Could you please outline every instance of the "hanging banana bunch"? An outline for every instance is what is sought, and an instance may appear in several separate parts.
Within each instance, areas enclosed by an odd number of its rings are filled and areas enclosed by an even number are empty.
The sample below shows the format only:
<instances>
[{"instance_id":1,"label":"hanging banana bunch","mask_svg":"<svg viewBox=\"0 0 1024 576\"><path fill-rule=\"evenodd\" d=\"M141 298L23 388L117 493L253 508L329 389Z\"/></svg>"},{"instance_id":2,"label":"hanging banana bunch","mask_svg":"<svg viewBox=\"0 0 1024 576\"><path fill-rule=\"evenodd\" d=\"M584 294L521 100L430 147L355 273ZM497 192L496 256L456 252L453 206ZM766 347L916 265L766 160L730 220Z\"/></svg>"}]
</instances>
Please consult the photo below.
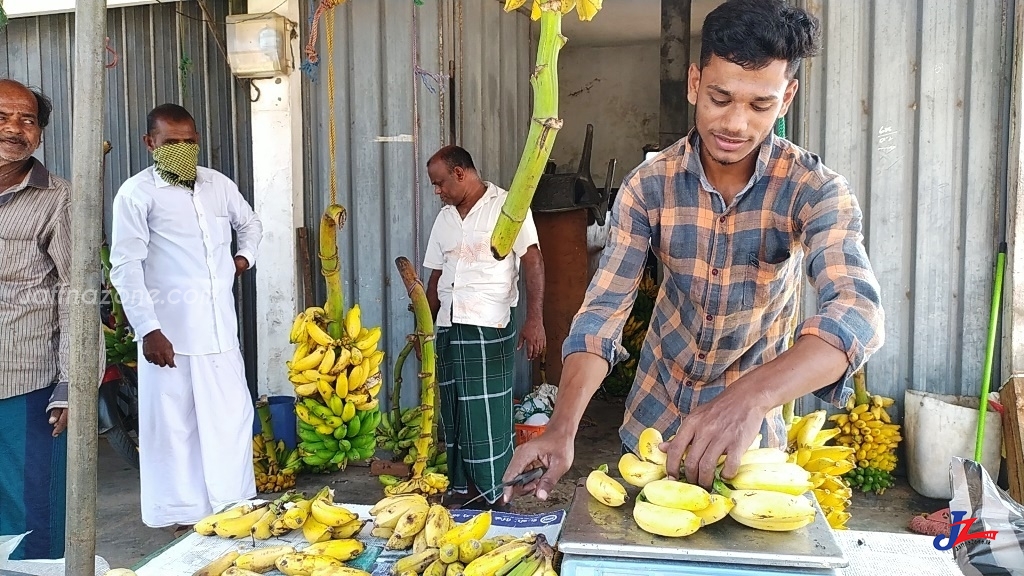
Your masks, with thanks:
<instances>
[{"instance_id":1,"label":"hanging banana bunch","mask_svg":"<svg viewBox=\"0 0 1024 576\"><path fill-rule=\"evenodd\" d=\"M376 430L382 419L377 400L383 381L380 369L385 353L377 348L383 334L380 326L369 328L362 326L360 309L357 303L345 313L340 274L340 261L337 248L337 231L345 224L346 212L340 205L332 204L326 209L321 222L320 239L321 270L327 287L327 301L323 307L311 307L298 314L292 325L289 340L297 346L293 358L287 363L289 378L294 387L297 398L295 410L298 421L299 451L303 462L315 473L342 469L350 462L367 460L375 454Z\"/></svg>"},{"instance_id":2,"label":"hanging banana bunch","mask_svg":"<svg viewBox=\"0 0 1024 576\"><path fill-rule=\"evenodd\" d=\"M801 417L794 417L786 429L790 451L789 462L796 463L809 473L814 495L831 527L835 529L845 529L851 514L847 511L853 491L843 476L854 469L854 449L839 445L826 445L841 432L836 428L822 429L826 421L826 410L819 410Z\"/></svg>"},{"instance_id":3,"label":"hanging banana bunch","mask_svg":"<svg viewBox=\"0 0 1024 576\"><path fill-rule=\"evenodd\" d=\"M581 21L590 21L602 7L602 0L532 0L531 19L540 21L540 34L536 64L531 80L534 92L534 107L525 148L492 236L491 247L494 257L500 260L508 255L519 233L548 160L558 131L564 122L558 117L558 90L557 69L559 52L567 40L561 33L562 16L575 8ZM507 13L524 6L527 0L506 0L504 8Z\"/></svg>"},{"instance_id":4,"label":"hanging banana bunch","mask_svg":"<svg viewBox=\"0 0 1024 576\"><path fill-rule=\"evenodd\" d=\"M845 476L852 486L866 492L873 491L880 495L895 483L891 473L897 464L896 450L902 438L899 425L893 424L887 411L894 403L894 399L868 394L863 371L858 371L854 376L855 394L848 400L845 413L834 415L830 418L842 432L837 439L840 444L851 447L855 452L856 469Z\"/></svg>"}]
</instances>

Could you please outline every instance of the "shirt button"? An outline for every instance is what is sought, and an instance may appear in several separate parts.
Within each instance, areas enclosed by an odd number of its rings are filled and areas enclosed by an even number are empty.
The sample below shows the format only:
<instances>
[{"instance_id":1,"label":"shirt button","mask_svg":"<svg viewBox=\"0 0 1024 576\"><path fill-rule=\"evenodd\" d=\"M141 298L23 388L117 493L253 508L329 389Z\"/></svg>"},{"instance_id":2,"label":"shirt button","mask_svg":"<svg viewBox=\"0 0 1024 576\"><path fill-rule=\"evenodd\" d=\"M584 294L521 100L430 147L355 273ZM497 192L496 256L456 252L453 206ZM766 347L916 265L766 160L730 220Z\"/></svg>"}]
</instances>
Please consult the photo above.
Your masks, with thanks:
<instances>
[{"instance_id":1,"label":"shirt button","mask_svg":"<svg viewBox=\"0 0 1024 576\"><path fill-rule=\"evenodd\" d=\"M709 314L707 315L706 316L706 320L709 322L713 321L713 316Z\"/></svg>"},{"instance_id":2,"label":"shirt button","mask_svg":"<svg viewBox=\"0 0 1024 576\"><path fill-rule=\"evenodd\" d=\"M704 353L699 353L698 356L699 359L703 360L706 358L706 354Z\"/></svg>"},{"instance_id":3,"label":"shirt button","mask_svg":"<svg viewBox=\"0 0 1024 576\"><path fill-rule=\"evenodd\" d=\"M726 218L727 217L723 216L719 218L719 222L721 223L725 223L726 222Z\"/></svg>"},{"instance_id":4,"label":"shirt button","mask_svg":"<svg viewBox=\"0 0 1024 576\"><path fill-rule=\"evenodd\" d=\"M717 269L712 269L711 273L713 276L717 276L719 274L719 270L716 268Z\"/></svg>"},{"instance_id":5,"label":"shirt button","mask_svg":"<svg viewBox=\"0 0 1024 576\"><path fill-rule=\"evenodd\" d=\"M687 387L691 387L693 386L693 382L689 380L685 381L685 386Z\"/></svg>"}]
</instances>

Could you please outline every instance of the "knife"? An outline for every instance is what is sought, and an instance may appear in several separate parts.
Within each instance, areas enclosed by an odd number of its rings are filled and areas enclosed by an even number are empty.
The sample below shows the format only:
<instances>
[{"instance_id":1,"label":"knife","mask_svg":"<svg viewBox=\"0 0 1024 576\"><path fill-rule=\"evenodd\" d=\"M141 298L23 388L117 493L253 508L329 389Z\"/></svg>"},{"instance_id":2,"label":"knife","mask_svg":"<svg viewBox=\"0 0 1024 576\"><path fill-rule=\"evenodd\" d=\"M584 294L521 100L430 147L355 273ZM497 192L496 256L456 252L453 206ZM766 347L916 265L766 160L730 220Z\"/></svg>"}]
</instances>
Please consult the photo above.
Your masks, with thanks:
<instances>
[{"instance_id":1,"label":"knife","mask_svg":"<svg viewBox=\"0 0 1024 576\"><path fill-rule=\"evenodd\" d=\"M500 490L510 486L522 486L538 479L546 472L546 468L542 467L538 467L525 472L506 482L501 483L490 490L486 491L455 507L452 509L460 509L487 495L492 494L496 491Z\"/></svg>"}]
</instances>

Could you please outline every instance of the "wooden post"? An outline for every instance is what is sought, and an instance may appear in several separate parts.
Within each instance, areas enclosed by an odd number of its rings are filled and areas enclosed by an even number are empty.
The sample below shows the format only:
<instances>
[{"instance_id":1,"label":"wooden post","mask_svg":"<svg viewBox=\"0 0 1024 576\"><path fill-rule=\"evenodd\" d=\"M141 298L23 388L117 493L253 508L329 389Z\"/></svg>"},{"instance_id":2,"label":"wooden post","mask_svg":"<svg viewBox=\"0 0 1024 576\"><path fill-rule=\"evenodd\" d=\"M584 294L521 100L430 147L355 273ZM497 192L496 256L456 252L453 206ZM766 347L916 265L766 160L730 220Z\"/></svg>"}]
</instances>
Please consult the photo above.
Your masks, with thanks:
<instances>
[{"instance_id":1,"label":"wooden post","mask_svg":"<svg viewBox=\"0 0 1024 576\"><path fill-rule=\"evenodd\" d=\"M661 42L659 143L662 148L666 147L685 136L689 129L689 110L687 98L687 76L691 57L690 53L692 0L661 0Z\"/></svg>"},{"instance_id":2,"label":"wooden post","mask_svg":"<svg viewBox=\"0 0 1024 576\"><path fill-rule=\"evenodd\" d=\"M1001 390L1001 402L1004 408L1002 416L1003 439L1006 450L1007 472L1010 496L1017 502L1024 502L1024 378L1014 377Z\"/></svg>"}]
</instances>

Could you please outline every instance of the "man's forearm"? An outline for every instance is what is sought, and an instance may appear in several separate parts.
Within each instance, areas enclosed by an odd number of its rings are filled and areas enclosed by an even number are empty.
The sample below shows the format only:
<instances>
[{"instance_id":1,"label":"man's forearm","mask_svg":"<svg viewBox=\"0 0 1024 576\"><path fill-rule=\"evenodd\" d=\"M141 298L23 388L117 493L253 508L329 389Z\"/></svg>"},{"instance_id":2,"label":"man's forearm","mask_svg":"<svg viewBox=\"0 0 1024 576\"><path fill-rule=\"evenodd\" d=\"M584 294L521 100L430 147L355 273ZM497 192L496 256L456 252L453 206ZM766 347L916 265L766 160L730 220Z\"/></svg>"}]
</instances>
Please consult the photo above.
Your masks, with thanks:
<instances>
[{"instance_id":1,"label":"man's forearm","mask_svg":"<svg viewBox=\"0 0 1024 576\"><path fill-rule=\"evenodd\" d=\"M608 371L608 362L600 356L586 352L579 352L568 355L565 359L559 385L558 397L551 419L547 425L547 429L558 434L575 435L586 408L593 396L599 388Z\"/></svg>"},{"instance_id":2,"label":"man's forearm","mask_svg":"<svg viewBox=\"0 0 1024 576\"><path fill-rule=\"evenodd\" d=\"M529 249L527 256L523 259L527 298L527 317L542 322L543 316L544 285L545 281L543 261L539 249L534 246Z\"/></svg>"},{"instance_id":3,"label":"man's forearm","mask_svg":"<svg viewBox=\"0 0 1024 576\"><path fill-rule=\"evenodd\" d=\"M797 340L793 347L786 351L774 360L755 369L735 382L730 388L738 385L738 392L748 392L761 398L761 405L766 412L836 382L847 370L849 363L845 353L815 336L803 336Z\"/></svg>"}]
</instances>

